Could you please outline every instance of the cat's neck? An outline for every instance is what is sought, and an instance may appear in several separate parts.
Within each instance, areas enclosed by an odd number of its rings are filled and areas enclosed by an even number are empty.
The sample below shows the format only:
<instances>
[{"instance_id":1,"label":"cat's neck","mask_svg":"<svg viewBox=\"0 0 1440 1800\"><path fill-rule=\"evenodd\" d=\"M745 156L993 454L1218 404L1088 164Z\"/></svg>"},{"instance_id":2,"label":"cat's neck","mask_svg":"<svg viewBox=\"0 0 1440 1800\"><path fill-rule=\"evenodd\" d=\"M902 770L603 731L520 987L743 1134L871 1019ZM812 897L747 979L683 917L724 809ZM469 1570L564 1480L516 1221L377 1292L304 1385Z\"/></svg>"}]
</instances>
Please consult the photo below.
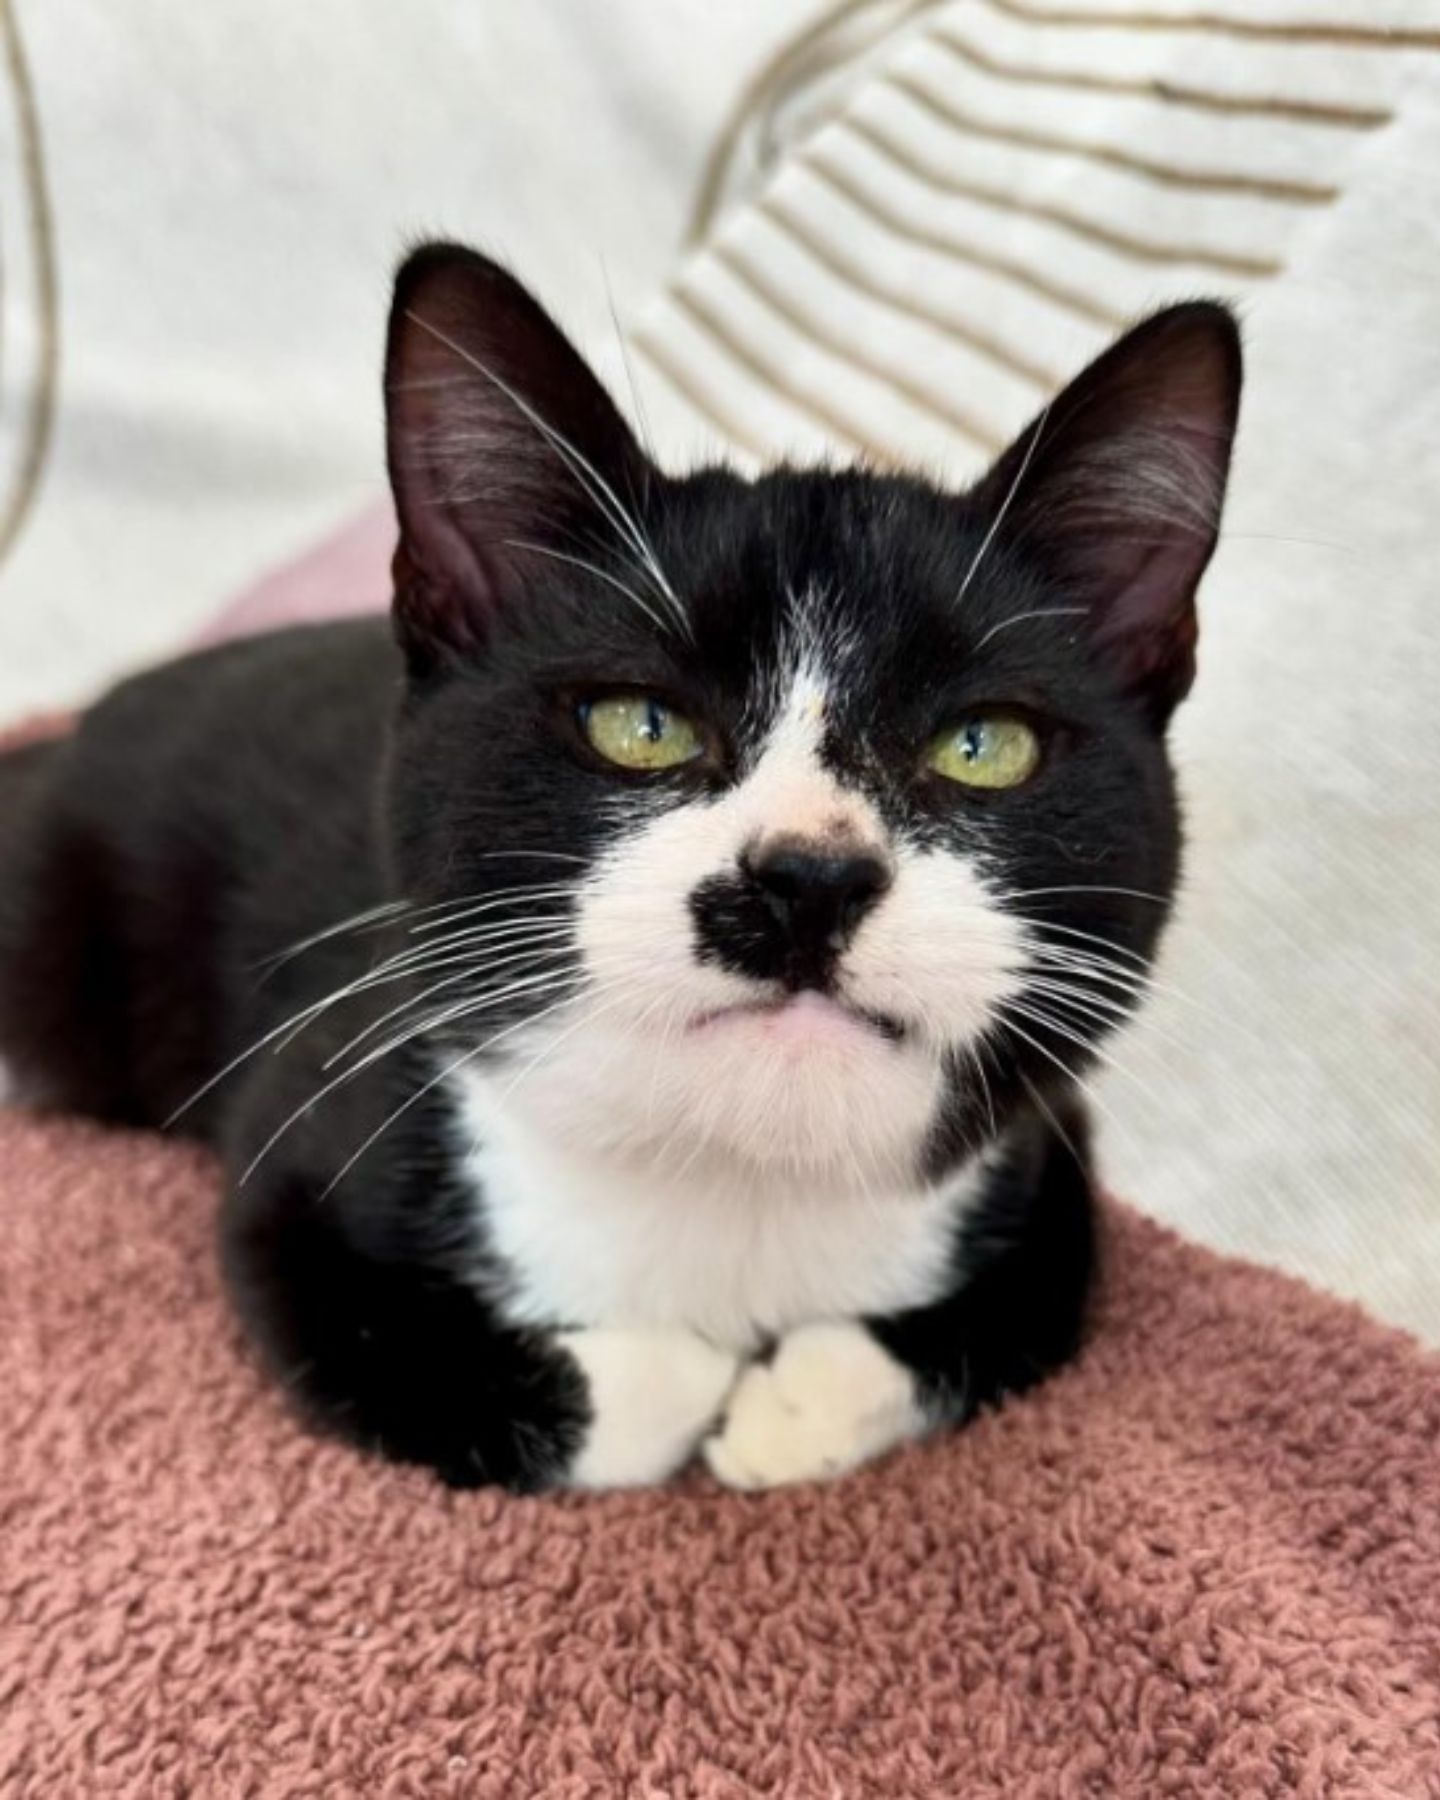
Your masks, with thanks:
<instances>
[{"instance_id":1,"label":"cat's neck","mask_svg":"<svg viewBox=\"0 0 1440 1800\"><path fill-rule=\"evenodd\" d=\"M937 1184L914 1181L870 1186L825 1170L763 1170L694 1157L670 1167L583 1151L563 1143L505 1102L503 1079L461 1073L450 1079L478 1243L494 1259L495 1297L519 1324L677 1324L742 1348L842 1306L850 1315L893 1312L931 1300L947 1278L957 1224L980 1190L984 1175L977 1159Z\"/></svg>"}]
</instances>

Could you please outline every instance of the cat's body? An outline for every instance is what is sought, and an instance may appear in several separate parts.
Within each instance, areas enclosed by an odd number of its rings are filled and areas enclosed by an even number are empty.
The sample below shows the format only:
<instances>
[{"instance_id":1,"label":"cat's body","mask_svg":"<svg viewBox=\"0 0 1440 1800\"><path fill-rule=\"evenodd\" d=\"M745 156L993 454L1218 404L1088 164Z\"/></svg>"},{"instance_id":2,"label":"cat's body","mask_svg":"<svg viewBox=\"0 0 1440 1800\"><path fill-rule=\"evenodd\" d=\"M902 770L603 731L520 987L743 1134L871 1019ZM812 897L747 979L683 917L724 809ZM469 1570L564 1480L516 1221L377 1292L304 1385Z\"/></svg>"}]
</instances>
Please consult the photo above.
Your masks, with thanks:
<instances>
[{"instance_id":1,"label":"cat's body","mask_svg":"<svg viewBox=\"0 0 1440 1800\"><path fill-rule=\"evenodd\" d=\"M194 1130L222 1148L232 1178L222 1234L234 1296L279 1375L320 1423L459 1482L607 1484L661 1479L702 1441L716 1474L744 1487L830 1473L1029 1384L1074 1351L1091 1264L1090 1180L1071 1074L1136 999L1175 883L1179 829L1160 732L1189 679L1193 586L1212 546L1238 379L1232 328L1212 307L1165 314L1075 385L1072 420L1042 421L965 503L916 482L852 474L659 477L562 338L506 276L461 252L432 251L404 274L391 337L392 470L402 522L396 618L403 657L378 621L296 631L204 653L117 689L65 744L0 761L0 1050L35 1096L123 1122Z\"/></svg>"}]
</instances>

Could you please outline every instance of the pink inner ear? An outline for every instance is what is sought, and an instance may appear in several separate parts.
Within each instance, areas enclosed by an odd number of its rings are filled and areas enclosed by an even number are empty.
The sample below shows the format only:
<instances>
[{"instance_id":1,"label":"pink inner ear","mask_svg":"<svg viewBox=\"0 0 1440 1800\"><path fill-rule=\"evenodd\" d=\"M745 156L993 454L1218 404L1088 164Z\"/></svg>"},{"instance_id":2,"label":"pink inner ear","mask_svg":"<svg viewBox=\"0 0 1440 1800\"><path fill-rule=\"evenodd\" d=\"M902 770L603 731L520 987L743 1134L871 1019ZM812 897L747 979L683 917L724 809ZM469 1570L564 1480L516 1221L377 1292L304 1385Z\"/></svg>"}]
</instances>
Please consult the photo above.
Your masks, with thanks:
<instances>
[{"instance_id":1,"label":"pink inner ear","mask_svg":"<svg viewBox=\"0 0 1440 1800\"><path fill-rule=\"evenodd\" d=\"M993 510L1010 537L1033 548L1051 578L1083 599L1090 612L1094 641L1161 722L1187 690L1193 677L1196 634L1193 597L1216 543L1242 379L1239 342L1233 319L1222 306L1198 303L1168 309L1141 324L1083 371L999 461L973 495L979 505Z\"/></svg>"},{"instance_id":2,"label":"pink inner ear","mask_svg":"<svg viewBox=\"0 0 1440 1800\"><path fill-rule=\"evenodd\" d=\"M1130 685L1140 688L1162 691L1166 712L1183 698L1193 681L1199 628L1192 597L1212 547L1206 544L1197 567L1196 543L1160 543L1143 556L1097 622L1096 641L1117 662Z\"/></svg>"},{"instance_id":3,"label":"pink inner ear","mask_svg":"<svg viewBox=\"0 0 1440 1800\"><path fill-rule=\"evenodd\" d=\"M568 551L594 527L604 494L638 488L648 465L624 421L590 368L538 302L504 269L461 246L438 244L419 250L399 272L390 320L386 377L389 469L401 530L396 562L396 622L412 657L468 651L484 638L498 609L526 590L527 544Z\"/></svg>"}]
</instances>

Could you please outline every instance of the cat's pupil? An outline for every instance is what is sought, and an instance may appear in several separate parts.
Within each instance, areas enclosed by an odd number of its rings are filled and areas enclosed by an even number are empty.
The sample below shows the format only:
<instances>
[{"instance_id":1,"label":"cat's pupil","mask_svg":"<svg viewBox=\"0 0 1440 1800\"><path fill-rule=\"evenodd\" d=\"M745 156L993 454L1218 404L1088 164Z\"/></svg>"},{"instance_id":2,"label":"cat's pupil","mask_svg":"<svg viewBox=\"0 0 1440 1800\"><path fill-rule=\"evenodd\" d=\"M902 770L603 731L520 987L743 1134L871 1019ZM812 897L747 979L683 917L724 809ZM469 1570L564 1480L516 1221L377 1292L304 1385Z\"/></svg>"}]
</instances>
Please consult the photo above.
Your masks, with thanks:
<instances>
[{"instance_id":1,"label":"cat's pupil","mask_svg":"<svg viewBox=\"0 0 1440 1800\"><path fill-rule=\"evenodd\" d=\"M646 742L653 744L658 743L663 737L667 720L667 710L657 702L651 700L646 703L644 718L640 729L641 735Z\"/></svg>"},{"instance_id":2,"label":"cat's pupil","mask_svg":"<svg viewBox=\"0 0 1440 1800\"><path fill-rule=\"evenodd\" d=\"M976 722L965 727L962 733L962 753L967 763L973 763L979 760L984 753L986 729L982 723Z\"/></svg>"}]
</instances>

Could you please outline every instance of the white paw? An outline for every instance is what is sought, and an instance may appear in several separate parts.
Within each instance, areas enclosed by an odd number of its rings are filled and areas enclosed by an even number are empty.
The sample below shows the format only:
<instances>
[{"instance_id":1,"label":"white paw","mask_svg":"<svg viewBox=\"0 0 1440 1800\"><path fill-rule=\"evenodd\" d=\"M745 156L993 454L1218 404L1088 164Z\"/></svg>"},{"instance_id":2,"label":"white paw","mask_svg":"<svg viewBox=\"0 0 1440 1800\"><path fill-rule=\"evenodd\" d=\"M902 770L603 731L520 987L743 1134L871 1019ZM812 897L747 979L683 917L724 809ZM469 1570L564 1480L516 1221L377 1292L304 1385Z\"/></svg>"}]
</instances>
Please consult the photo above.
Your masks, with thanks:
<instances>
[{"instance_id":1,"label":"white paw","mask_svg":"<svg viewBox=\"0 0 1440 1800\"><path fill-rule=\"evenodd\" d=\"M688 1460L705 1431L714 1423L737 1375L738 1358L691 1333L672 1329L590 1328L562 1334L559 1341L574 1356L586 1378L593 1421L568 1476L570 1484L588 1489L648 1485L663 1480Z\"/></svg>"},{"instance_id":2,"label":"white paw","mask_svg":"<svg viewBox=\"0 0 1440 1800\"><path fill-rule=\"evenodd\" d=\"M704 1445L704 1455L713 1473L729 1487L753 1489L832 1477L924 1432L927 1421L916 1399L914 1377L858 1325L820 1322L799 1328L782 1340L772 1362L749 1367L734 1390L722 1426Z\"/></svg>"}]
</instances>

